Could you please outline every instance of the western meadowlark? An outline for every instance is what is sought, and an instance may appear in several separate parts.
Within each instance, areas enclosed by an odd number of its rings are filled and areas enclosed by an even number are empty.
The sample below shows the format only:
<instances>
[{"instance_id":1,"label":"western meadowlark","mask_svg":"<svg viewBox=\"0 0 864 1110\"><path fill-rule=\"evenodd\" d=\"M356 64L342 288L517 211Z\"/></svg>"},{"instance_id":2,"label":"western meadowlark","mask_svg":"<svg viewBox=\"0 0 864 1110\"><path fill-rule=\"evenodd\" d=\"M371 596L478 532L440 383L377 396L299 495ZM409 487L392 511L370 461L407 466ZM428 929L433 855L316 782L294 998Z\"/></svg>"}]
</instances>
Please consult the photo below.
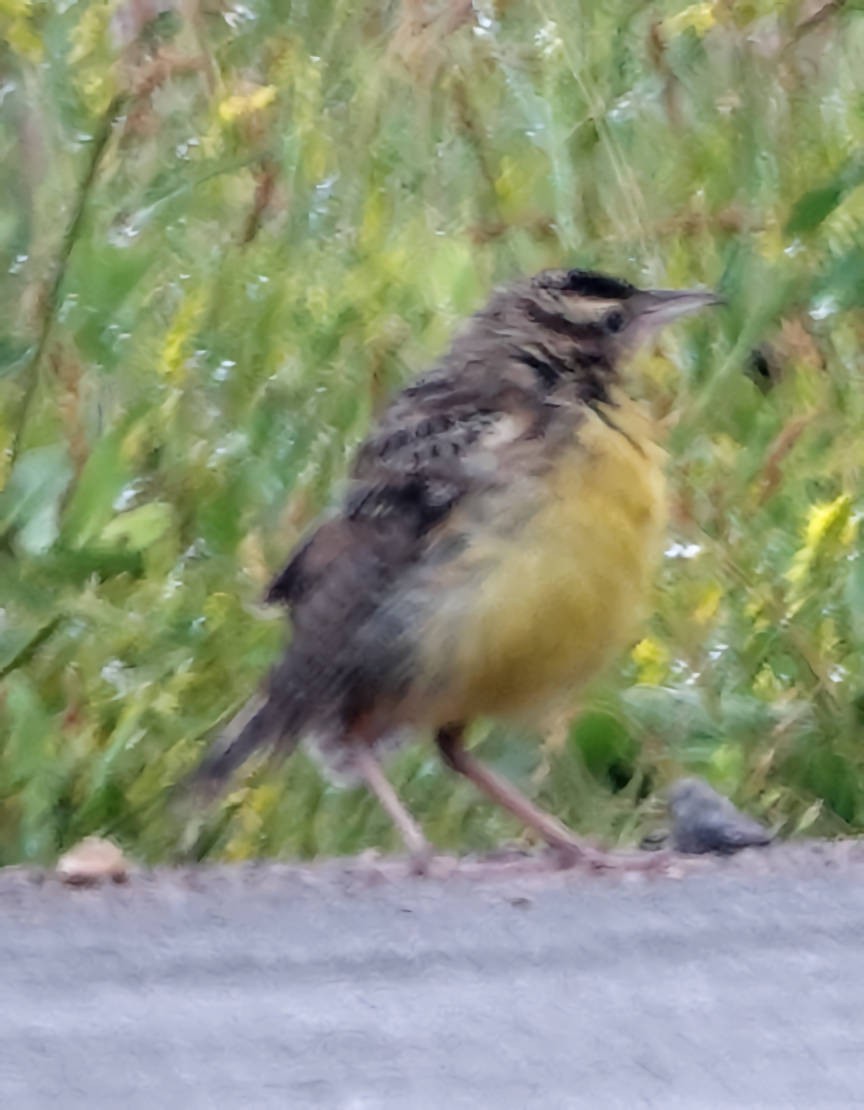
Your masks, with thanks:
<instances>
[{"instance_id":1,"label":"western meadowlark","mask_svg":"<svg viewBox=\"0 0 864 1110\"><path fill-rule=\"evenodd\" d=\"M416 729L432 729L444 761L531 828L566 859L605 863L607 856L583 842L471 755L462 741L472 719L520 715L584 684L622 649L637 628L665 531L664 452L656 443L649 414L628 395L622 372L632 352L663 324L719 301L710 291L643 290L609 276L580 270L549 270L503 288L471 319L442 360L397 395L357 454L341 505L317 524L270 587L267 599L287 605L293 629L290 645L260 694L204 759L197 782L217 785L262 745L290 750L303 738L338 773L364 780L397 826L412 856L423 861L428 850L422 833L381 771L378 755Z\"/></svg>"}]
</instances>

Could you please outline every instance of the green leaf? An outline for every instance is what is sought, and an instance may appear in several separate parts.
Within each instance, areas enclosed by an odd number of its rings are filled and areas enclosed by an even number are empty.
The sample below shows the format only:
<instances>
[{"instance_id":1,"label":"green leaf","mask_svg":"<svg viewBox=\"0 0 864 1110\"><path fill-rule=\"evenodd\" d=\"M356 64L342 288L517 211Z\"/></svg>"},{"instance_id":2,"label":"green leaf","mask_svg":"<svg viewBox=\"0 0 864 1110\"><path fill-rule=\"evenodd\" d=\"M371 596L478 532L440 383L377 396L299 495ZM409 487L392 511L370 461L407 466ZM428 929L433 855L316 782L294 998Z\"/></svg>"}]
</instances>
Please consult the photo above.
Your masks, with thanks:
<instances>
[{"instance_id":1,"label":"green leaf","mask_svg":"<svg viewBox=\"0 0 864 1110\"><path fill-rule=\"evenodd\" d=\"M131 470L122 457L123 441L127 430L124 426L99 440L93 449L81 474L63 517L61 539L70 547L80 547L91 541L111 520L114 515L114 502L131 477Z\"/></svg>"},{"instance_id":2,"label":"green leaf","mask_svg":"<svg viewBox=\"0 0 864 1110\"><path fill-rule=\"evenodd\" d=\"M159 502L152 502L122 514L102 529L98 539L99 545L108 548L137 552L142 551L160 539L173 526L173 513L170 505Z\"/></svg>"},{"instance_id":3,"label":"green leaf","mask_svg":"<svg viewBox=\"0 0 864 1110\"><path fill-rule=\"evenodd\" d=\"M55 721L47 709L34 684L19 672L9 676L5 683L6 690L5 709L9 722L9 728L2 751L7 775L16 789L21 815L19 851L22 858L45 862L54 852L54 823L52 813L57 797L58 779L51 755L57 738Z\"/></svg>"},{"instance_id":4,"label":"green leaf","mask_svg":"<svg viewBox=\"0 0 864 1110\"><path fill-rule=\"evenodd\" d=\"M14 469L7 488L0 496L0 536L14 530L17 534L18 545L29 555L42 554L51 547L58 534L58 514L60 502L72 476L72 470L65 447L59 444L33 449L22 455Z\"/></svg>"},{"instance_id":5,"label":"green leaf","mask_svg":"<svg viewBox=\"0 0 864 1110\"><path fill-rule=\"evenodd\" d=\"M806 193L795 203L785 228L785 233L792 236L811 232L820 226L843 201L850 192L864 181L864 162L857 160L850 163L829 183Z\"/></svg>"},{"instance_id":6,"label":"green leaf","mask_svg":"<svg viewBox=\"0 0 864 1110\"><path fill-rule=\"evenodd\" d=\"M23 343L9 337L0 337L0 376L12 374L27 363L34 349L31 345Z\"/></svg>"},{"instance_id":7,"label":"green leaf","mask_svg":"<svg viewBox=\"0 0 864 1110\"><path fill-rule=\"evenodd\" d=\"M107 246L102 242L90 240L80 245L73 256L70 279L75 281L83 294L81 306L70 308L70 322L75 328L76 342L80 351L85 357L111 364L112 347L116 344L115 328L126 328L132 320L137 298L148 287L144 279L152 262L152 254L138 246L120 249ZM83 306L99 305L99 311L95 312Z\"/></svg>"},{"instance_id":8,"label":"green leaf","mask_svg":"<svg viewBox=\"0 0 864 1110\"><path fill-rule=\"evenodd\" d=\"M593 776L598 779L608 778L615 773L621 774L631 770L637 751L637 746L625 724L618 718L607 712L596 710L583 713L572 728L569 742L578 748L586 766Z\"/></svg>"},{"instance_id":9,"label":"green leaf","mask_svg":"<svg viewBox=\"0 0 864 1110\"><path fill-rule=\"evenodd\" d=\"M846 580L845 597L849 612L849 619L856 646L860 649L864 648L864 557L860 554L849 563L849 572Z\"/></svg>"},{"instance_id":10,"label":"green leaf","mask_svg":"<svg viewBox=\"0 0 864 1110\"><path fill-rule=\"evenodd\" d=\"M40 627L14 627L0 630L0 678L4 678L14 670L26 665L40 647L53 633L62 622L63 617L58 615Z\"/></svg>"},{"instance_id":11,"label":"green leaf","mask_svg":"<svg viewBox=\"0 0 864 1110\"><path fill-rule=\"evenodd\" d=\"M788 235L796 235L812 231L820 225L839 205L846 195L846 191L840 184L836 183L810 191L797 201L787 222L785 230Z\"/></svg>"},{"instance_id":12,"label":"green leaf","mask_svg":"<svg viewBox=\"0 0 864 1110\"><path fill-rule=\"evenodd\" d=\"M856 246L832 261L823 274L818 284L818 290L821 295L830 299L836 309L847 309L864 305L864 248Z\"/></svg>"},{"instance_id":13,"label":"green leaf","mask_svg":"<svg viewBox=\"0 0 864 1110\"><path fill-rule=\"evenodd\" d=\"M25 781L39 772L44 738L50 730L50 719L33 683L21 675L16 675L9 678L6 685L6 709L10 719L10 728L4 750L8 758L10 766L15 768L16 776Z\"/></svg>"}]
</instances>

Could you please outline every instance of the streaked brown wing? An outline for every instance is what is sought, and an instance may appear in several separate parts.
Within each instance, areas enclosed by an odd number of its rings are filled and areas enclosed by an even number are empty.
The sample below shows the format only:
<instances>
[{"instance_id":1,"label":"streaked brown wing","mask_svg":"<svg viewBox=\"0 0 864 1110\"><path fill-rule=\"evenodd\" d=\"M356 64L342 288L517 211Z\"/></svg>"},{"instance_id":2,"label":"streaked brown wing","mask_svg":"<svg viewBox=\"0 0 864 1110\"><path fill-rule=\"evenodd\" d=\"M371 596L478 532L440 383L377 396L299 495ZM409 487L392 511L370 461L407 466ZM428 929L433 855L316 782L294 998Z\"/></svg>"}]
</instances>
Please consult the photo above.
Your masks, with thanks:
<instances>
[{"instance_id":1,"label":"streaked brown wing","mask_svg":"<svg viewBox=\"0 0 864 1110\"><path fill-rule=\"evenodd\" d=\"M543 418L542 408L532 394L508 384L484 391L457 386L452 379L429 376L399 395L359 450L351 474L352 481L338 515L320 525L296 552L268 590L267 601L286 603L292 610L296 630L306 623L304 615L310 606L321 616L311 599L318 591L340 597L345 589L361 591L374 605L401 571L420 557L430 531L440 526L468 491L482 483L495 483L496 454L515 439L532 436ZM359 581L359 567L369 578ZM365 612L366 603L355 602Z\"/></svg>"},{"instance_id":2,"label":"streaked brown wing","mask_svg":"<svg viewBox=\"0 0 864 1110\"><path fill-rule=\"evenodd\" d=\"M450 477L457 486L468 482L473 475L472 452L488 452L490 439L504 444L500 434L504 421L508 422L507 438L512 439L533 432L545 419L544 406L534 393L497 378L490 383L458 385L450 378L430 374L402 392L385 413L378 425L360 447L352 471L352 477L370 481L395 475L416 475L430 480Z\"/></svg>"}]
</instances>

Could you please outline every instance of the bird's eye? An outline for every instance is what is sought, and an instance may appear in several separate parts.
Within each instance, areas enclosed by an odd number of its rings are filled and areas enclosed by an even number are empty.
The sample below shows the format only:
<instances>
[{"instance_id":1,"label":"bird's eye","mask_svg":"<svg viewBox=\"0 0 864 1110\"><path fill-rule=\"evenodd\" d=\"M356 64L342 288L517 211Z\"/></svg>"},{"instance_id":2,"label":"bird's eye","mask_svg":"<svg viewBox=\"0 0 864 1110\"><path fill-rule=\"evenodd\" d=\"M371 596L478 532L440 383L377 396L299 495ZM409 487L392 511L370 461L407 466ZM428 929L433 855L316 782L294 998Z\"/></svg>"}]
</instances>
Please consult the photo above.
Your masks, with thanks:
<instances>
[{"instance_id":1,"label":"bird's eye","mask_svg":"<svg viewBox=\"0 0 864 1110\"><path fill-rule=\"evenodd\" d=\"M620 310L614 309L606 314L602 321L604 330L610 334L617 334L623 329L625 322L624 314Z\"/></svg>"}]
</instances>

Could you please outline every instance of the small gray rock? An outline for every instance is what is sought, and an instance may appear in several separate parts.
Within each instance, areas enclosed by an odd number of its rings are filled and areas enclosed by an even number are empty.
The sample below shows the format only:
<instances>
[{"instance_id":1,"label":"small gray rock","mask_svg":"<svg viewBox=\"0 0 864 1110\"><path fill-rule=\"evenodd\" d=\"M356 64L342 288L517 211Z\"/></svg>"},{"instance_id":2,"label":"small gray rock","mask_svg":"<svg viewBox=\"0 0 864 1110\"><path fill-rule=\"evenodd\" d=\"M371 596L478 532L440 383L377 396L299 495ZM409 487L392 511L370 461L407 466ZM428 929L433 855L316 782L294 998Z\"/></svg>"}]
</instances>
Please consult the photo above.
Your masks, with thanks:
<instances>
[{"instance_id":1,"label":"small gray rock","mask_svg":"<svg viewBox=\"0 0 864 1110\"><path fill-rule=\"evenodd\" d=\"M749 846L764 846L771 842L772 836L761 824L741 812L725 797L716 792L703 780L696 778L683 778L674 783L667 795L672 824L672 844L677 851L688 854L700 854L710 852L730 854Z\"/></svg>"}]
</instances>

